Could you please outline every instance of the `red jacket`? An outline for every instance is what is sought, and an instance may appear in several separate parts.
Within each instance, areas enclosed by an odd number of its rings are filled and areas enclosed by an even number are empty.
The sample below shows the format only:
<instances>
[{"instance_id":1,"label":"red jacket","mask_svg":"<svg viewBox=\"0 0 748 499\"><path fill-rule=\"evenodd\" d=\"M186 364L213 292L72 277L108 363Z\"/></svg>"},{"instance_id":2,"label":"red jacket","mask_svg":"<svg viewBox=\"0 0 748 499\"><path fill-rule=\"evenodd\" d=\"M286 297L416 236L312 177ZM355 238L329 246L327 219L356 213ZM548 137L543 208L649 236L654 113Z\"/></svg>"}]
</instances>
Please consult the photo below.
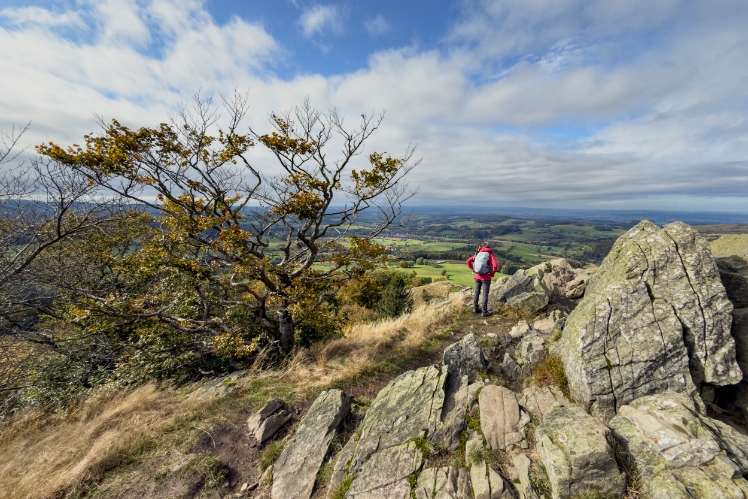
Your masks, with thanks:
<instances>
[{"instance_id":1,"label":"red jacket","mask_svg":"<svg viewBox=\"0 0 748 499\"><path fill-rule=\"evenodd\" d=\"M493 254L493 250L491 248L483 247L479 249L479 252L489 252L489 262L493 270L488 274L483 274L483 275L475 273L473 278L485 281L490 281L495 274L498 270L499 266ZM473 270L473 263L475 259L475 256L471 256L466 262L466 263L471 270Z\"/></svg>"}]
</instances>

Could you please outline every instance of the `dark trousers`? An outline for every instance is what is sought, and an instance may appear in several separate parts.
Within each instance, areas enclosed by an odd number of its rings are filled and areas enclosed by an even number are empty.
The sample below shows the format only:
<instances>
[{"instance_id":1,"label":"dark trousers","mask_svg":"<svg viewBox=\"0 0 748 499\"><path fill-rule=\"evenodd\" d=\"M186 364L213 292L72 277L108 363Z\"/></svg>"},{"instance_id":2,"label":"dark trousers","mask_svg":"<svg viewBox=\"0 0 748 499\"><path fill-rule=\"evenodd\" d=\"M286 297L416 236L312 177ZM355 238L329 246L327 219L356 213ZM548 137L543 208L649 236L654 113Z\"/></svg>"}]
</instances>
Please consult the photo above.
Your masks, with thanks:
<instances>
[{"instance_id":1,"label":"dark trousers","mask_svg":"<svg viewBox=\"0 0 748 499\"><path fill-rule=\"evenodd\" d=\"M475 279L474 307L474 310L479 310L479 298L482 289L482 312L488 312L488 298L491 281L489 280L483 281L485 280Z\"/></svg>"}]
</instances>

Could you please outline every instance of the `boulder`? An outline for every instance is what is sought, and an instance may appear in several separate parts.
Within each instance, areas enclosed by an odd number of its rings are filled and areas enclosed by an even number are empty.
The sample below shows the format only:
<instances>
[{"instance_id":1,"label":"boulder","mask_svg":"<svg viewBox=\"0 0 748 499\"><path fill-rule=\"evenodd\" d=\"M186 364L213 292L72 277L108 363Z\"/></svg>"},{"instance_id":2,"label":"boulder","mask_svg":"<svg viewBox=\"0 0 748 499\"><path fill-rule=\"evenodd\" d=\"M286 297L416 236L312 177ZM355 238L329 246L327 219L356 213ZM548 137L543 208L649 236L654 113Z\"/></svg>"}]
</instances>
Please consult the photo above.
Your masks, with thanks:
<instances>
[{"instance_id":1,"label":"boulder","mask_svg":"<svg viewBox=\"0 0 748 499\"><path fill-rule=\"evenodd\" d=\"M748 469L748 438L721 422L699 414L692 400L679 393L664 393L641 398L621 407L618 414L610 422L610 426L623 451L641 478L641 490L643 497L658 499L672 498L676 499L741 498L748 496L748 483L742 476Z\"/></svg>"},{"instance_id":2,"label":"boulder","mask_svg":"<svg viewBox=\"0 0 748 499\"><path fill-rule=\"evenodd\" d=\"M721 281L725 288L728 299L732 302L735 308L739 308L748 307L748 259L736 255L732 255L727 257L715 258L719 272Z\"/></svg>"},{"instance_id":3,"label":"boulder","mask_svg":"<svg viewBox=\"0 0 748 499\"><path fill-rule=\"evenodd\" d=\"M578 299L584 296L589 280L595 270L587 269L575 269L575 277L566 284L564 296L571 299Z\"/></svg>"},{"instance_id":4,"label":"boulder","mask_svg":"<svg viewBox=\"0 0 748 499\"><path fill-rule=\"evenodd\" d=\"M208 400L222 397L237 391L237 380L245 376L247 372L246 370L232 372L226 376L210 379L192 392L186 395L187 399Z\"/></svg>"},{"instance_id":5,"label":"boulder","mask_svg":"<svg viewBox=\"0 0 748 499\"><path fill-rule=\"evenodd\" d=\"M523 336L527 333L532 329L530 325L525 321L520 321L511 329L510 334L513 339L521 338Z\"/></svg>"},{"instance_id":6,"label":"boulder","mask_svg":"<svg viewBox=\"0 0 748 499\"><path fill-rule=\"evenodd\" d=\"M544 415L554 404L558 403L563 405L569 402L557 387L543 387L531 386L524 389L518 398L519 405L533 417L542 420Z\"/></svg>"},{"instance_id":7,"label":"boulder","mask_svg":"<svg viewBox=\"0 0 748 499\"><path fill-rule=\"evenodd\" d=\"M481 348L472 332L463 337L460 341L453 344L446 348L443 355L443 363L447 368L449 373L457 373L461 375L473 376L479 372L486 370L486 363Z\"/></svg>"},{"instance_id":8,"label":"boulder","mask_svg":"<svg viewBox=\"0 0 748 499\"><path fill-rule=\"evenodd\" d=\"M411 488L409 477L421 468L423 461L422 453L413 441L387 448L374 454L367 462L363 464L358 474L345 495L346 499L411 499Z\"/></svg>"},{"instance_id":9,"label":"boulder","mask_svg":"<svg viewBox=\"0 0 748 499\"><path fill-rule=\"evenodd\" d=\"M532 291L513 296L506 301L507 305L527 312L531 314L535 314L547 306L550 300L549 296L546 292L538 291Z\"/></svg>"},{"instance_id":10,"label":"boulder","mask_svg":"<svg viewBox=\"0 0 748 499\"><path fill-rule=\"evenodd\" d=\"M523 366L532 367L541 362L546 357L545 340L538 334L533 332L524 336L516 348L515 356L517 360L517 363Z\"/></svg>"},{"instance_id":11,"label":"boulder","mask_svg":"<svg viewBox=\"0 0 748 499\"><path fill-rule=\"evenodd\" d=\"M542 282L549 291L552 296L566 296L567 288L568 284L578 276L566 259L561 258L542 263L544 274L542 278Z\"/></svg>"},{"instance_id":12,"label":"boulder","mask_svg":"<svg viewBox=\"0 0 748 499\"><path fill-rule=\"evenodd\" d=\"M563 499L572 498L585 493L596 493L600 495L619 498L624 496L626 482L625 475L620 471L608 442L610 431L606 426L585 412L581 407L572 404L564 405L556 404L545 415L543 421L536 429L536 440L537 452L547 471L554 499Z\"/></svg>"},{"instance_id":13,"label":"boulder","mask_svg":"<svg viewBox=\"0 0 748 499\"><path fill-rule=\"evenodd\" d=\"M316 477L340 424L350 411L350 397L340 390L332 389L320 394L312 405L293 436L286 444L274 464L273 473L272 499L308 499L312 494Z\"/></svg>"},{"instance_id":14,"label":"boulder","mask_svg":"<svg viewBox=\"0 0 748 499\"><path fill-rule=\"evenodd\" d=\"M469 476L467 470L450 466L442 468L428 468L423 470L418 478L415 494L416 499L471 499Z\"/></svg>"},{"instance_id":15,"label":"boulder","mask_svg":"<svg viewBox=\"0 0 748 499\"><path fill-rule=\"evenodd\" d=\"M491 290L489 294L489 309L497 302L507 302L511 298L524 293L540 292L547 295L551 295L542 281L543 275L543 271L537 268L525 270L519 270L500 285Z\"/></svg>"},{"instance_id":16,"label":"boulder","mask_svg":"<svg viewBox=\"0 0 748 499\"><path fill-rule=\"evenodd\" d=\"M249 436L254 438L261 444L268 440L293 417L288 406L282 399L272 399L265 404L261 409L248 418L247 423L249 431Z\"/></svg>"},{"instance_id":17,"label":"boulder","mask_svg":"<svg viewBox=\"0 0 748 499\"><path fill-rule=\"evenodd\" d=\"M563 359L572 397L582 403L594 413L609 418L622 406L641 396L673 390L698 398L696 387L705 383L721 386L738 382L742 376L735 359L735 343L730 333L732 304L727 299L707 242L686 224L676 222L661 229L644 220L619 239L588 284L585 296L566 321L561 339L551 346L551 351Z\"/></svg>"},{"instance_id":18,"label":"boulder","mask_svg":"<svg viewBox=\"0 0 748 499\"><path fill-rule=\"evenodd\" d=\"M518 447L520 443L525 437L524 428L530 421L529 415L520 409L515 394L509 389L494 385L488 385L483 388L479 395L479 401L481 420L481 427L489 449L505 451Z\"/></svg>"}]
</instances>

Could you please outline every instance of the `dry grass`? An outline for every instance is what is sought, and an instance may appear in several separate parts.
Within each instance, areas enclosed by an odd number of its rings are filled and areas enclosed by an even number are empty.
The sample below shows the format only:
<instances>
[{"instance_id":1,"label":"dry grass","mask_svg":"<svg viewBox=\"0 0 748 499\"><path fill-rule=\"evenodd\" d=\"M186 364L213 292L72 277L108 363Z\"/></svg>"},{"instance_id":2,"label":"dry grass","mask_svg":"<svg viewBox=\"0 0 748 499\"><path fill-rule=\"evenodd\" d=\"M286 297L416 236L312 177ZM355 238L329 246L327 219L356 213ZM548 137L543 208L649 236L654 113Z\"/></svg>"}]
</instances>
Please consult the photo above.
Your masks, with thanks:
<instances>
[{"instance_id":1,"label":"dry grass","mask_svg":"<svg viewBox=\"0 0 748 499\"><path fill-rule=\"evenodd\" d=\"M100 478L106 471L128 462L147 449L150 442L179 414L192 410L197 403L186 401L170 391L156 389L152 386L145 386L125 394L92 397L71 414L40 424L40 414L27 414L26 419L7 426L0 434L3 444L0 453L0 483L10 498L33 499L50 497L62 491L72 489L84 482Z\"/></svg>"},{"instance_id":2,"label":"dry grass","mask_svg":"<svg viewBox=\"0 0 748 499\"><path fill-rule=\"evenodd\" d=\"M547 355L543 361L533 367L532 375L526 380L526 384L533 384L537 386L555 386L562 392L567 399L571 400L571 396L569 390L568 380L565 373L563 362L558 356L552 355Z\"/></svg>"},{"instance_id":3,"label":"dry grass","mask_svg":"<svg viewBox=\"0 0 748 499\"><path fill-rule=\"evenodd\" d=\"M237 387L246 396L225 402L187 399L172 390L146 386L131 391L99 395L58 416L28 411L19 418L0 427L0 491L15 499L40 499L68 495L87 483L101 480L112 470L126 464L132 464L130 473L151 474L175 444L174 436L167 436L169 429L191 420L198 414L206 418L227 417L226 411L239 409L230 404L256 405L276 396L290 400L315 396L320 390L360 378L397 358L406 359L423 353L426 345L431 344L461 312L464 300L456 297L451 304L439 308L422 306L407 315L394 319L352 326L339 338L298 351L283 368L255 370L237 381ZM208 419L195 421L196 426L208 424Z\"/></svg>"}]
</instances>

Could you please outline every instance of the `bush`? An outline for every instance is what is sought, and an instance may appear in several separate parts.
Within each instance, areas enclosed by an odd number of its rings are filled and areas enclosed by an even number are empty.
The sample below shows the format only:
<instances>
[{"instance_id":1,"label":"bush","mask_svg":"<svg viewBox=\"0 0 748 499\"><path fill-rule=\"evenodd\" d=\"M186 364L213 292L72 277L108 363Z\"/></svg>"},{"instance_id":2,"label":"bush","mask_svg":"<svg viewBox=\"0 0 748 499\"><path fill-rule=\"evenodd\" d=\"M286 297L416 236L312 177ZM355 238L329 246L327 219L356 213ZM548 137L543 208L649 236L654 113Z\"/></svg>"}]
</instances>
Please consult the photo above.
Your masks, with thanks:
<instances>
[{"instance_id":1,"label":"bush","mask_svg":"<svg viewBox=\"0 0 748 499\"><path fill-rule=\"evenodd\" d=\"M390 280L385 288L378 306L378 316L381 318L394 318L399 316L412 310L413 300L408 291L405 278L399 274L395 274Z\"/></svg>"}]
</instances>

